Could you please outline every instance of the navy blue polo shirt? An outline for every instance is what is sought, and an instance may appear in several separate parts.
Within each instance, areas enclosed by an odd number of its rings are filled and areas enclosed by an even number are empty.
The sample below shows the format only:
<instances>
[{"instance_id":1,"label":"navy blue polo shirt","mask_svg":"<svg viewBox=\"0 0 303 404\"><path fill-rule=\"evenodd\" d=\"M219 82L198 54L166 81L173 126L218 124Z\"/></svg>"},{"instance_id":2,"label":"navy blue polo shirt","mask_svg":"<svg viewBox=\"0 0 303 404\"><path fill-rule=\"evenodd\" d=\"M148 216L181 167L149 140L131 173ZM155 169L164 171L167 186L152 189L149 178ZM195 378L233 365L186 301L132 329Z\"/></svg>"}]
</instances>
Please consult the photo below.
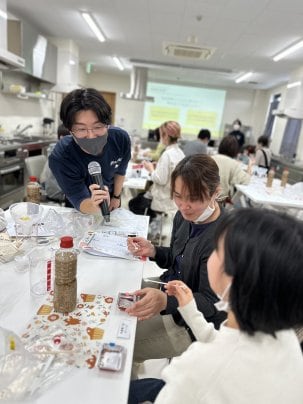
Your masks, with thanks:
<instances>
[{"instance_id":1,"label":"navy blue polo shirt","mask_svg":"<svg viewBox=\"0 0 303 404\"><path fill-rule=\"evenodd\" d=\"M104 184L108 186L110 192L113 192L114 178L116 174L124 176L131 156L131 145L128 133L122 129L115 127L110 127L108 131L108 140L101 155L94 156L83 151L74 140L71 135L66 136L57 143L53 151L49 157L49 166L63 192L75 208L79 210L81 202L85 199L90 198L91 194L88 187L92 182L88 170L88 164L92 161L97 161L101 167L103 180Z\"/></svg>"}]
</instances>

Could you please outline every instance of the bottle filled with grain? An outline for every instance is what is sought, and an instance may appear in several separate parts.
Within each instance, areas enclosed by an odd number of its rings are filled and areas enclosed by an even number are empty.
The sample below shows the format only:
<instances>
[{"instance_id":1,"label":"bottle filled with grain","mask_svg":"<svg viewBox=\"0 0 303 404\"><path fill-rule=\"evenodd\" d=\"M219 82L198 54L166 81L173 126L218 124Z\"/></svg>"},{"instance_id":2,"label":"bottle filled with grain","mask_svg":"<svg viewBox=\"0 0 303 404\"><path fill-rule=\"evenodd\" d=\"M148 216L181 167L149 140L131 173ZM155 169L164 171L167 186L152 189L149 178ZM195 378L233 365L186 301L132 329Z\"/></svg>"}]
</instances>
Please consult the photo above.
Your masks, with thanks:
<instances>
[{"instance_id":1,"label":"bottle filled with grain","mask_svg":"<svg viewBox=\"0 0 303 404\"><path fill-rule=\"evenodd\" d=\"M54 310L63 313L68 313L74 310L76 306L77 298L77 251L73 247L73 238L69 236L61 237L60 244L60 248L56 251L55 258L55 271L54 294Z\"/></svg>"}]
</instances>

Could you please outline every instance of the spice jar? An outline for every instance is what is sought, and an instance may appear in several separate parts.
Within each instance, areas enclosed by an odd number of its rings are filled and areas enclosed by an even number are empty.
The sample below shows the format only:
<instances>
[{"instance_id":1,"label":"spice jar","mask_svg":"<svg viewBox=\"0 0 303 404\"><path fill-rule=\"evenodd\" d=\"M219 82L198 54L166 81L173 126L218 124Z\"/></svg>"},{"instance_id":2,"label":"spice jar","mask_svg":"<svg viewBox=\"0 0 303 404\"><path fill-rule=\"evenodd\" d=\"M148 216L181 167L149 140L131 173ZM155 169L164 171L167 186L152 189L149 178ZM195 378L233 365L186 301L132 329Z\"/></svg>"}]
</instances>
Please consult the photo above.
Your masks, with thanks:
<instances>
[{"instance_id":1,"label":"spice jar","mask_svg":"<svg viewBox=\"0 0 303 404\"><path fill-rule=\"evenodd\" d=\"M38 182L37 177L33 176L29 176L29 181L27 185L27 202L30 202L39 204L40 202L40 185Z\"/></svg>"},{"instance_id":2,"label":"spice jar","mask_svg":"<svg viewBox=\"0 0 303 404\"><path fill-rule=\"evenodd\" d=\"M60 249L56 251L55 258L55 271L54 294L54 310L63 313L67 313L72 311L76 308L77 294L77 253L73 246L73 238L69 236L61 237L60 244Z\"/></svg>"}]
</instances>

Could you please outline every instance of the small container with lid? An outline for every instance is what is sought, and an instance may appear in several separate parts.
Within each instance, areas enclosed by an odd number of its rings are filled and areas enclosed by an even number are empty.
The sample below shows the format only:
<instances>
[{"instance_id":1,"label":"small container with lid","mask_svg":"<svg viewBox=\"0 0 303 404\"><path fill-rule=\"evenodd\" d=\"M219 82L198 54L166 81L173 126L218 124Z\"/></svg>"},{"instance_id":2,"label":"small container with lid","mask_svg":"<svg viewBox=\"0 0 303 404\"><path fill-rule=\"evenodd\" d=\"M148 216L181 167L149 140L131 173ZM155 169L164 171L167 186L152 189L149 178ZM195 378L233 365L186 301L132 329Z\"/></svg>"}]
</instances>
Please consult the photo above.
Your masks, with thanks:
<instances>
[{"instance_id":1,"label":"small container with lid","mask_svg":"<svg viewBox=\"0 0 303 404\"><path fill-rule=\"evenodd\" d=\"M72 311L75 309L77 300L77 278L76 280L77 272L77 251L73 247L73 238L69 236L65 236L61 238L59 250L56 251L55 258L55 271L54 294L54 310L63 313L67 313Z\"/></svg>"},{"instance_id":2,"label":"small container with lid","mask_svg":"<svg viewBox=\"0 0 303 404\"><path fill-rule=\"evenodd\" d=\"M40 203L40 196L41 198L40 189L40 185L38 182L37 177L33 176L29 176L29 181L27 185L27 202L38 203L36 204Z\"/></svg>"}]
</instances>

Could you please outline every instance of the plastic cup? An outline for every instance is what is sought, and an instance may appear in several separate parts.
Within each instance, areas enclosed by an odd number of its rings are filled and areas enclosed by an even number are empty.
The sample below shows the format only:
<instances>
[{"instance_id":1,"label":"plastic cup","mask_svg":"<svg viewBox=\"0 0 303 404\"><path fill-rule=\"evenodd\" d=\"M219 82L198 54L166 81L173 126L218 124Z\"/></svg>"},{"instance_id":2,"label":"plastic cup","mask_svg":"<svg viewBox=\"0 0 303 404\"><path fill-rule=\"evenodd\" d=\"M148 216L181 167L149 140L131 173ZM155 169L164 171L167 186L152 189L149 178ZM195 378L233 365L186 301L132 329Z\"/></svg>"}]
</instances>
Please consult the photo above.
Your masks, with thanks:
<instances>
[{"instance_id":1,"label":"plastic cup","mask_svg":"<svg viewBox=\"0 0 303 404\"><path fill-rule=\"evenodd\" d=\"M33 235L41 218L43 210L42 206L33 203L27 202L23 202L21 203L17 203L10 206L10 213L15 223L16 237L17 239L21 239L25 237L29 237Z\"/></svg>"},{"instance_id":2,"label":"plastic cup","mask_svg":"<svg viewBox=\"0 0 303 404\"><path fill-rule=\"evenodd\" d=\"M54 262L50 252L43 247L38 247L32 251L29 257L30 283L30 291L32 295L39 296L43 295L47 293L52 290L53 286Z\"/></svg>"}]
</instances>

